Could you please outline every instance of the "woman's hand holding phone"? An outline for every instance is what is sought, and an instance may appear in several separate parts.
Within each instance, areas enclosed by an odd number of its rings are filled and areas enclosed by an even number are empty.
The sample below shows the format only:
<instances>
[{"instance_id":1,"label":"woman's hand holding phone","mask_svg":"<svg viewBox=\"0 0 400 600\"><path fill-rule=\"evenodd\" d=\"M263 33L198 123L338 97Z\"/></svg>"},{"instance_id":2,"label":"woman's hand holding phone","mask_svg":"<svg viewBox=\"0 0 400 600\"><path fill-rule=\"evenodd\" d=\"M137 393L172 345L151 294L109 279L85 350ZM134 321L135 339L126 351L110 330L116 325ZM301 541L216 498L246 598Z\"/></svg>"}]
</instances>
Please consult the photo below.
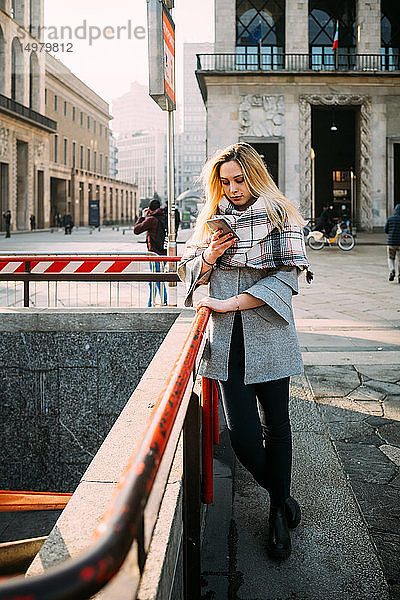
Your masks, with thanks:
<instances>
[{"instance_id":1,"label":"woman's hand holding phone","mask_svg":"<svg viewBox=\"0 0 400 600\"><path fill-rule=\"evenodd\" d=\"M210 241L208 247L204 252L203 255L206 261L211 264L214 264L219 257L230 247L237 241L237 237L231 233L223 234L222 230L220 230L210 236Z\"/></svg>"}]
</instances>

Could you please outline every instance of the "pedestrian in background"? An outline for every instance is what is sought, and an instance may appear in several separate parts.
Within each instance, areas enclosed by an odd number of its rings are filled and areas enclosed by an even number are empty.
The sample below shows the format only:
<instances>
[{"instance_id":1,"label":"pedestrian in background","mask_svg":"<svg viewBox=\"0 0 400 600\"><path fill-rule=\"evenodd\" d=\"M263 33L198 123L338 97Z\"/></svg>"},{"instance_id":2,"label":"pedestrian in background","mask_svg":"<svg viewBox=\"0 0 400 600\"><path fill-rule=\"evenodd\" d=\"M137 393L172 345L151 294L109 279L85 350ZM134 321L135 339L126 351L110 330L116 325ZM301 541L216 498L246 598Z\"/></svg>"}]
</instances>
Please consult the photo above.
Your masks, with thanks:
<instances>
[{"instance_id":1,"label":"pedestrian in background","mask_svg":"<svg viewBox=\"0 0 400 600\"><path fill-rule=\"evenodd\" d=\"M315 225L314 230L324 233L326 237L330 238L330 233L334 225L333 210L333 205L323 206L323 211L316 221Z\"/></svg>"},{"instance_id":2,"label":"pedestrian in background","mask_svg":"<svg viewBox=\"0 0 400 600\"><path fill-rule=\"evenodd\" d=\"M387 242L387 255L389 270L389 281L394 281L396 273L396 259L397 257L398 273L398 282L400 285L400 203L394 207L394 214L387 219L384 230L387 235L388 233Z\"/></svg>"},{"instance_id":3,"label":"pedestrian in background","mask_svg":"<svg viewBox=\"0 0 400 600\"><path fill-rule=\"evenodd\" d=\"M8 210L4 213L3 212L3 217L5 221L5 225L6 233L5 237L8 238L12 237L11 236L10 234L11 220L11 212L12 211Z\"/></svg>"},{"instance_id":4,"label":"pedestrian in background","mask_svg":"<svg viewBox=\"0 0 400 600\"><path fill-rule=\"evenodd\" d=\"M277 560L287 559L291 552L289 529L298 526L301 516L300 506L290 493L292 453L291 428L289 418L289 376L302 372L303 365L292 312L292 295L298 293L298 273L307 269L308 281L312 279L306 255L302 227L306 224L294 205L286 199L276 186L259 154L247 143L238 143L221 150L207 162L202 174L206 200L197 220L192 238L187 242L178 273L187 286L185 306L191 306L193 292L200 284L209 284L209 294L197 303L197 310L203 306L211 309L209 332L199 371L201 375L218 381L231 443L238 458L270 496L269 527L267 547L270 558ZM206 220L220 214L232 227L233 233L211 232Z\"/></svg>"},{"instance_id":5,"label":"pedestrian in background","mask_svg":"<svg viewBox=\"0 0 400 600\"><path fill-rule=\"evenodd\" d=\"M74 224L72 218L71 214L67 213L69 214L65 214L63 218L63 224L65 231L65 235L71 235Z\"/></svg>"},{"instance_id":6,"label":"pedestrian in background","mask_svg":"<svg viewBox=\"0 0 400 600\"><path fill-rule=\"evenodd\" d=\"M148 208L144 209L141 216L139 217L134 226L134 233L138 235L146 231L146 240L148 251L160 255L166 255L167 253L165 242L167 230L166 225L166 218L165 209L161 207L161 203L157 198L150 201ZM167 305L167 295L164 282L161 286L161 282L149 282L150 290L148 305L150 307L155 299L158 291L161 304ZM161 273L161 264L157 261L149 261L151 272Z\"/></svg>"},{"instance_id":7,"label":"pedestrian in background","mask_svg":"<svg viewBox=\"0 0 400 600\"><path fill-rule=\"evenodd\" d=\"M35 230L36 227L35 216L33 213L30 217L30 224L31 230Z\"/></svg>"}]
</instances>

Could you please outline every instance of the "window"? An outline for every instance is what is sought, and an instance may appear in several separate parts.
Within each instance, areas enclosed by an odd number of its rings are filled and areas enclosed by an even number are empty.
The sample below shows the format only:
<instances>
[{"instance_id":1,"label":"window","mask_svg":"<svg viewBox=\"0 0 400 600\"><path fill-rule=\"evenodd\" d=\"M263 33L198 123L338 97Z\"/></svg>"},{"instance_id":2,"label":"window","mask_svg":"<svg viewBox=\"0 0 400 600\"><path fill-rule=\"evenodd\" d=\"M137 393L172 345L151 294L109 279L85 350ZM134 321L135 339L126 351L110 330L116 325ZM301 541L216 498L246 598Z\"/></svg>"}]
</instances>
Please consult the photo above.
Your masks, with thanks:
<instances>
[{"instance_id":1,"label":"window","mask_svg":"<svg viewBox=\"0 0 400 600\"><path fill-rule=\"evenodd\" d=\"M100 152L100 174L103 174L103 156Z\"/></svg>"},{"instance_id":2,"label":"window","mask_svg":"<svg viewBox=\"0 0 400 600\"><path fill-rule=\"evenodd\" d=\"M400 61L400 29L399 25L400 13L398 2L394 2L391 0L382 0L381 7L381 41L382 69L391 71L399 69Z\"/></svg>"},{"instance_id":3,"label":"window","mask_svg":"<svg viewBox=\"0 0 400 600\"><path fill-rule=\"evenodd\" d=\"M68 145L68 141L65 137L64 139L64 144L63 151L64 157L63 155L64 161L64 165L67 165L67 157Z\"/></svg>"},{"instance_id":4,"label":"window","mask_svg":"<svg viewBox=\"0 0 400 600\"><path fill-rule=\"evenodd\" d=\"M285 0L236 0L236 41L237 65L243 64L243 68L267 69L281 68L283 61L283 56L285 44Z\"/></svg>"},{"instance_id":5,"label":"window","mask_svg":"<svg viewBox=\"0 0 400 600\"><path fill-rule=\"evenodd\" d=\"M45 105L47 105L47 89L45 89Z\"/></svg>"},{"instance_id":6,"label":"window","mask_svg":"<svg viewBox=\"0 0 400 600\"><path fill-rule=\"evenodd\" d=\"M84 149L82 144L80 147L80 169L83 170L84 166Z\"/></svg>"},{"instance_id":7,"label":"window","mask_svg":"<svg viewBox=\"0 0 400 600\"><path fill-rule=\"evenodd\" d=\"M99 127L99 135L102 136L103 125L101 123Z\"/></svg>"},{"instance_id":8,"label":"window","mask_svg":"<svg viewBox=\"0 0 400 600\"><path fill-rule=\"evenodd\" d=\"M88 115L87 120L87 128L89 131L90 127L90 118Z\"/></svg>"},{"instance_id":9,"label":"window","mask_svg":"<svg viewBox=\"0 0 400 600\"><path fill-rule=\"evenodd\" d=\"M58 162L58 136L56 133L54 136L54 162Z\"/></svg>"},{"instance_id":10,"label":"window","mask_svg":"<svg viewBox=\"0 0 400 600\"><path fill-rule=\"evenodd\" d=\"M72 168L74 169L76 166L76 142L73 142L72 145Z\"/></svg>"},{"instance_id":11,"label":"window","mask_svg":"<svg viewBox=\"0 0 400 600\"><path fill-rule=\"evenodd\" d=\"M72 120L75 121L76 117L76 109L74 106L72 109Z\"/></svg>"},{"instance_id":12,"label":"window","mask_svg":"<svg viewBox=\"0 0 400 600\"><path fill-rule=\"evenodd\" d=\"M107 133L108 131L107 127L105 127L105 136L107 139Z\"/></svg>"},{"instance_id":13,"label":"window","mask_svg":"<svg viewBox=\"0 0 400 600\"><path fill-rule=\"evenodd\" d=\"M93 130L95 134L96 132L96 122L97 121L93 120Z\"/></svg>"},{"instance_id":14,"label":"window","mask_svg":"<svg viewBox=\"0 0 400 600\"><path fill-rule=\"evenodd\" d=\"M64 116L67 116L67 103L68 102L64 101Z\"/></svg>"},{"instance_id":15,"label":"window","mask_svg":"<svg viewBox=\"0 0 400 600\"><path fill-rule=\"evenodd\" d=\"M54 95L54 111L57 111L58 100L57 95Z\"/></svg>"},{"instance_id":16,"label":"window","mask_svg":"<svg viewBox=\"0 0 400 600\"><path fill-rule=\"evenodd\" d=\"M95 173L97 170L97 153L95 150L94 155L94 160L93 169Z\"/></svg>"},{"instance_id":17,"label":"window","mask_svg":"<svg viewBox=\"0 0 400 600\"><path fill-rule=\"evenodd\" d=\"M80 112L80 125L83 126L83 112Z\"/></svg>"},{"instance_id":18,"label":"window","mask_svg":"<svg viewBox=\"0 0 400 600\"><path fill-rule=\"evenodd\" d=\"M337 68L347 70L354 68L355 64L356 36L355 0L339 0L333 4L325 0L310 0L309 7L309 39L310 65L313 70L333 70ZM332 46L335 34L337 20L339 24L339 46L337 63Z\"/></svg>"},{"instance_id":19,"label":"window","mask_svg":"<svg viewBox=\"0 0 400 600\"><path fill-rule=\"evenodd\" d=\"M87 170L90 171L90 166L91 168L90 161L90 148L88 148L87 151Z\"/></svg>"},{"instance_id":20,"label":"window","mask_svg":"<svg viewBox=\"0 0 400 600\"><path fill-rule=\"evenodd\" d=\"M109 157L105 156L105 175L108 176L108 158Z\"/></svg>"}]
</instances>

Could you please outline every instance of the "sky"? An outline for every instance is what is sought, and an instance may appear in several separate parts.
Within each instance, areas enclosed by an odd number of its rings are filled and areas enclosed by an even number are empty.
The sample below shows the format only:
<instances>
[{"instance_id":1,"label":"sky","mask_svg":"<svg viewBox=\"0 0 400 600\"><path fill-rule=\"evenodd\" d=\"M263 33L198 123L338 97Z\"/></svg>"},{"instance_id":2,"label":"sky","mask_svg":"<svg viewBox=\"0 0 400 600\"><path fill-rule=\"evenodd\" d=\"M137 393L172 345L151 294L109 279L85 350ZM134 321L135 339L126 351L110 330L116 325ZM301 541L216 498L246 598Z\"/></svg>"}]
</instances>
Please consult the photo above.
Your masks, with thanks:
<instances>
[{"instance_id":1,"label":"sky","mask_svg":"<svg viewBox=\"0 0 400 600\"><path fill-rule=\"evenodd\" d=\"M111 104L112 99L118 97L129 90L131 80L148 85L147 48L147 0L71 0L61 3L55 0L44 0L44 41L51 44L60 43L59 50L55 52L56 46L50 53L64 63L67 67L105 100ZM212 42L214 38L214 0L175 0L175 7L172 12L176 30L176 82L178 104L182 99L183 42ZM64 40L60 39L64 25ZM129 21L131 30L130 40L128 31ZM121 28L117 40L117 26ZM71 28L72 39L69 38ZM93 39L90 41L90 31ZM61 45L64 41L63 52Z\"/></svg>"}]
</instances>

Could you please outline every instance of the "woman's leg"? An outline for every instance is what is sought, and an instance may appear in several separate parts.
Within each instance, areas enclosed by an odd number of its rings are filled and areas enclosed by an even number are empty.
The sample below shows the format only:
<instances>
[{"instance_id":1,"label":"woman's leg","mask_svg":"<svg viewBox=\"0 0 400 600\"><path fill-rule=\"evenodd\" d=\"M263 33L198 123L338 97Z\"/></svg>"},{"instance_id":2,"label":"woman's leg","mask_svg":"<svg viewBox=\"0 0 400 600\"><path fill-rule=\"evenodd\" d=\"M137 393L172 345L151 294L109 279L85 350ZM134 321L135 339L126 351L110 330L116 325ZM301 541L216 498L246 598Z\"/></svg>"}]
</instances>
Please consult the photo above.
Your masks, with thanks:
<instances>
[{"instance_id":1,"label":"woman's leg","mask_svg":"<svg viewBox=\"0 0 400 600\"><path fill-rule=\"evenodd\" d=\"M255 385L244 385L244 343L240 313L236 313L235 318L230 348L228 374L228 381L220 381L221 398L232 446L239 460L250 472L259 484L267 489L267 478L266 453L264 447L262 430L258 410L255 389Z\"/></svg>"},{"instance_id":2,"label":"woman's leg","mask_svg":"<svg viewBox=\"0 0 400 600\"><path fill-rule=\"evenodd\" d=\"M283 503L290 495L292 452L291 430L289 416L289 377L283 379L257 384L255 386L258 402L266 456L267 485L270 492L271 504L277 506Z\"/></svg>"}]
</instances>

